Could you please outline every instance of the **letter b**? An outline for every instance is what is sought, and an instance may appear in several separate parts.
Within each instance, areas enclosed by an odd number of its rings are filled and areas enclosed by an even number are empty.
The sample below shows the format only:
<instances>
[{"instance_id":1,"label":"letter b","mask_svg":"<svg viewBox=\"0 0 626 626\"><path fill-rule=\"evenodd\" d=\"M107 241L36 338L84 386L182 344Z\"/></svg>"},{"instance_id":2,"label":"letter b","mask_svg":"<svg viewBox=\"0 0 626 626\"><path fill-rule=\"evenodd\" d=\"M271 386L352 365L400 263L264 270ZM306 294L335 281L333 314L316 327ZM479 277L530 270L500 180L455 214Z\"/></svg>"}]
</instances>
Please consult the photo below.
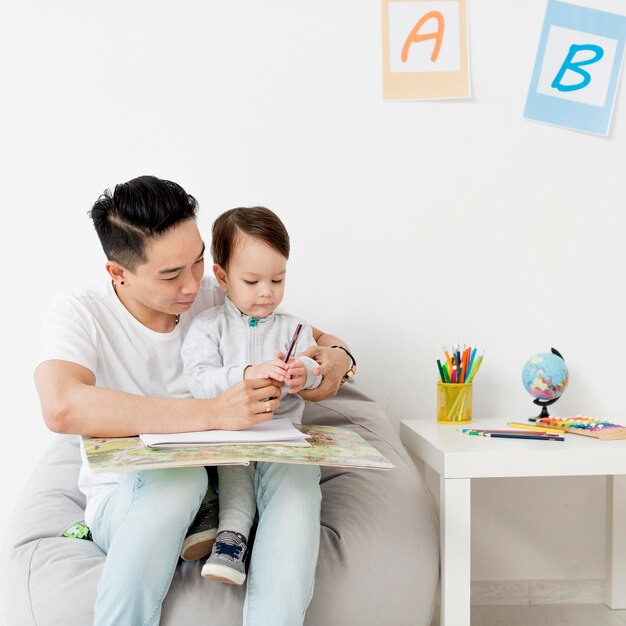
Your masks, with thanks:
<instances>
[{"instance_id":1,"label":"letter b","mask_svg":"<svg viewBox=\"0 0 626 626\"><path fill-rule=\"evenodd\" d=\"M591 44L582 45L572 44L566 58L550 86L562 92L569 92L579 90L585 88L591 81L591 76L586 70L582 69L582 66L593 64L597 62L603 58L604 52L603 48L597 45ZM580 75L582 79L577 84L565 85L561 82L568 69ZM594 53L593 57L576 62L574 62L575 56L582 51L589 51Z\"/></svg>"}]
</instances>

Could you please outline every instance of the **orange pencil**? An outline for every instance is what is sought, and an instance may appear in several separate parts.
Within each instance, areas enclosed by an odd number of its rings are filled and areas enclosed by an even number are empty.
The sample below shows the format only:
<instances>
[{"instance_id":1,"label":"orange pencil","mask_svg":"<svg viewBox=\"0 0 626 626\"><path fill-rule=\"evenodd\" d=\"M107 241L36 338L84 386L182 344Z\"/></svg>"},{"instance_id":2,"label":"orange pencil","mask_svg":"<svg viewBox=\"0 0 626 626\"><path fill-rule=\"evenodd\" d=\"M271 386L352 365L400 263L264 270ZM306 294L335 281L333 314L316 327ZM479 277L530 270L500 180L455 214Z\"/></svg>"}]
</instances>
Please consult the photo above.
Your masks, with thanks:
<instances>
[{"instance_id":1,"label":"orange pencil","mask_svg":"<svg viewBox=\"0 0 626 626\"><path fill-rule=\"evenodd\" d=\"M448 352L444 346L443 350L445 355L449 370L449 373L453 372L452 371L452 365L453 367L452 361Z\"/></svg>"}]
</instances>

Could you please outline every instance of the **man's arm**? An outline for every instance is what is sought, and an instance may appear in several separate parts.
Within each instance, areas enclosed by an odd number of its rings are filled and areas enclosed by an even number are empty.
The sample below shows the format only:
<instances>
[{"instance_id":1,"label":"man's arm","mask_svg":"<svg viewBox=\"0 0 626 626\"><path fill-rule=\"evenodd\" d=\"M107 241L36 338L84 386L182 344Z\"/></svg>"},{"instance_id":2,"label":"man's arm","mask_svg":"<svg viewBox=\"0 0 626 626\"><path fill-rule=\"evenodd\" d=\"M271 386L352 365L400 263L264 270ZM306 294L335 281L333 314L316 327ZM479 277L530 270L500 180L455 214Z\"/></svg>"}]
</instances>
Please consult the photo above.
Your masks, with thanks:
<instances>
[{"instance_id":1,"label":"man's arm","mask_svg":"<svg viewBox=\"0 0 626 626\"><path fill-rule=\"evenodd\" d=\"M237 430L271 419L279 403L280 389L270 380L250 380L241 382L215 397L208 399L151 398L95 386L95 375L88 369L70 361L50 360L40 364L35 371L35 383L40 399L44 419L49 429L55 432L103 437L131 436L146 432L157 433L183 432L226 428ZM271 410L265 413L269 401Z\"/></svg>"},{"instance_id":2,"label":"man's arm","mask_svg":"<svg viewBox=\"0 0 626 626\"><path fill-rule=\"evenodd\" d=\"M299 395L304 399L311 401L319 401L336 395L343 377L352 365L352 361L345 351L331 346L342 346L349 349L346 343L336 337L312 327L313 337L318 345L305 350L302 354L315 360L319 365L317 373L323 376L321 384L315 389L299 391Z\"/></svg>"}]
</instances>

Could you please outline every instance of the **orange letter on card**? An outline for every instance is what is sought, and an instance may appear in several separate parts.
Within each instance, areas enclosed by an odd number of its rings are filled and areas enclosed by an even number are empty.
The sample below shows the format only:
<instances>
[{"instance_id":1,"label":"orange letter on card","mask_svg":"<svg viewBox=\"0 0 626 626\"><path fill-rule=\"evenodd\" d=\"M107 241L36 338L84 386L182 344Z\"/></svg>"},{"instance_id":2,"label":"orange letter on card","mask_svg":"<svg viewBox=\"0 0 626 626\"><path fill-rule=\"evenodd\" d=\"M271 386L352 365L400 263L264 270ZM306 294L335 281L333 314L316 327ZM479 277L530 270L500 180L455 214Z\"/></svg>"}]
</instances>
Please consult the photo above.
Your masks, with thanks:
<instances>
[{"instance_id":1,"label":"orange letter on card","mask_svg":"<svg viewBox=\"0 0 626 626\"><path fill-rule=\"evenodd\" d=\"M436 62L440 50L444 34L445 24L443 15L438 11L432 11L427 13L418 21L405 41L402 51L401 57L403 62L407 62L410 46L414 43L418 43L425 40L435 39L435 43L433 51L431 55L431 61ZM418 34L421 28L426 22L432 18L437 19L438 27L435 32L422 35Z\"/></svg>"}]
</instances>

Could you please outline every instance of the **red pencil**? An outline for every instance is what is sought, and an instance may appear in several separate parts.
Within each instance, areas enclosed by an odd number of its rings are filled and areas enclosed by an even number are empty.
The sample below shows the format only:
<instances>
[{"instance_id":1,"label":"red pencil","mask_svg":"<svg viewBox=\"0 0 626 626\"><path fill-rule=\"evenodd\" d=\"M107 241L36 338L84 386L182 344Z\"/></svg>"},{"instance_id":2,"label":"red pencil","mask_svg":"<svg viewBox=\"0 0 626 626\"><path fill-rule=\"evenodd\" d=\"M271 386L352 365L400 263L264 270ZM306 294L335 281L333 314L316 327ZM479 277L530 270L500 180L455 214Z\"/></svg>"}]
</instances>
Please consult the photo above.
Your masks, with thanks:
<instances>
[{"instance_id":1,"label":"red pencil","mask_svg":"<svg viewBox=\"0 0 626 626\"><path fill-rule=\"evenodd\" d=\"M295 331L290 344L286 355L283 362L287 363L292 354L294 349L300 332L303 324L298 324Z\"/></svg>"}]
</instances>

